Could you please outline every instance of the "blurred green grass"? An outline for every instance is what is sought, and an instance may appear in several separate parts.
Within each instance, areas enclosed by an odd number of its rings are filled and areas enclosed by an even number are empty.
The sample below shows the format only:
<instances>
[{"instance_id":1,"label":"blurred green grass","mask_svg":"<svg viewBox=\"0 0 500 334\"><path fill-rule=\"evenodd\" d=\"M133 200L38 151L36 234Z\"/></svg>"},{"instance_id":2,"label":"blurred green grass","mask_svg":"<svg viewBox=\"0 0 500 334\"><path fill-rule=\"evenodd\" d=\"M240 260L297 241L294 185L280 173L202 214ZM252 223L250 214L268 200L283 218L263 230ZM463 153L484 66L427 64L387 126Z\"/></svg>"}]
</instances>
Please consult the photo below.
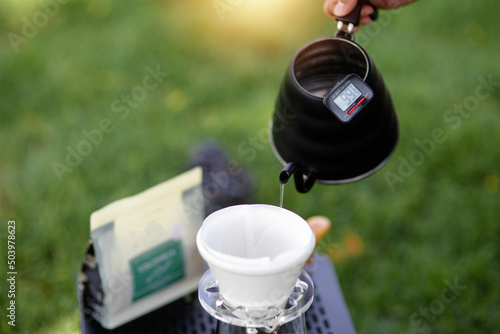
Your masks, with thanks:
<instances>
[{"instance_id":1,"label":"blurred green grass","mask_svg":"<svg viewBox=\"0 0 500 334\"><path fill-rule=\"evenodd\" d=\"M308 40L333 33L334 25L322 12L322 1L233 2L232 10L218 14L212 1L151 1L73 0L59 6L57 12L27 41L13 48L10 32L22 36L23 18L33 21L33 16L42 10L38 2L8 0L0 14L0 139L2 144L0 170L1 250L6 255L6 221L15 218L18 280L16 333L60 333L79 332L75 277L89 236L89 214L114 200L133 194L183 172L189 149L210 137L222 142L232 157L254 173L257 181L257 202L279 204L278 172L282 169L266 141L259 141L253 153L243 150L267 127L281 80L293 53ZM494 333L500 326L499 200L500 156L496 136L500 131L500 95L497 87L466 115L453 122L445 120L447 111L475 96L480 77L500 82L498 26L494 0L473 2L462 0L450 3L421 1L385 15L379 25L362 29L357 38L373 58L391 92L400 117L401 135L396 152L383 170L360 182L335 186L317 185L307 196L296 193L292 186L286 186L285 206L303 216L325 215L333 220L332 232L317 248L333 258L349 309L358 333ZM75 149L84 138L82 131L96 129L104 118L112 121L113 129L79 164L59 180L51 164L65 161L68 146ZM121 120L111 103L142 83L148 67L158 67L169 75ZM432 139L434 129L441 129L446 136L408 175L392 185L387 180L389 173L400 175L401 164L423 150L415 143ZM447 283L456 280L467 287L450 303L439 302ZM1 306L7 302L6 285L0 285ZM350 234L359 240L354 250L346 239ZM0 328L13 330L2 317ZM0 256L3 269L7 256Z\"/></svg>"}]
</instances>

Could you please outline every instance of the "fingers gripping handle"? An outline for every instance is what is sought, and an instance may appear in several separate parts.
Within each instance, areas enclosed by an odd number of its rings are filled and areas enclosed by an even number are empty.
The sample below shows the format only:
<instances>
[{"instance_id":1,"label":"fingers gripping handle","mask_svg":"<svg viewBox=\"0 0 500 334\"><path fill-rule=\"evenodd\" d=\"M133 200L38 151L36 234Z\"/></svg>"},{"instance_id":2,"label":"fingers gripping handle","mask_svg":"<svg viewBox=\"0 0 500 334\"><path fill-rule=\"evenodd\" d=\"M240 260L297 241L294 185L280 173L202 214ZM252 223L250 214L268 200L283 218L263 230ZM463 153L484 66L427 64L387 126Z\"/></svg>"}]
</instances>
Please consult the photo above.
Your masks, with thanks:
<instances>
[{"instance_id":1,"label":"fingers gripping handle","mask_svg":"<svg viewBox=\"0 0 500 334\"><path fill-rule=\"evenodd\" d=\"M337 26L337 30L339 31L343 30L344 23L348 25L347 30L347 32L351 34L352 33L355 26L359 25L361 13L361 10L365 2L364 0L358 0L355 7L351 12L346 15L341 17L339 16L335 16L336 19L338 23Z\"/></svg>"}]
</instances>

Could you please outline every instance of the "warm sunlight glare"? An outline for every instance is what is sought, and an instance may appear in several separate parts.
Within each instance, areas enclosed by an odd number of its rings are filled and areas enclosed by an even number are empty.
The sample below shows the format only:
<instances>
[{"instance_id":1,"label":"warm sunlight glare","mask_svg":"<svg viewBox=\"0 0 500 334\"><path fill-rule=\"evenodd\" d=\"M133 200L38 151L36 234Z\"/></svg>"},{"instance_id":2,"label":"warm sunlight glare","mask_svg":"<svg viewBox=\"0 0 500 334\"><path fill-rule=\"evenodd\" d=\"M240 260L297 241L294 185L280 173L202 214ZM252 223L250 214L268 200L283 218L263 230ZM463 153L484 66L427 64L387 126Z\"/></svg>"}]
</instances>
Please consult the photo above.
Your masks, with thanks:
<instances>
[{"instance_id":1,"label":"warm sunlight glare","mask_svg":"<svg viewBox=\"0 0 500 334\"><path fill-rule=\"evenodd\" d=\"M296 15L300 15L304 7L308 5L308 1L300 0L213 0L214 9L222 23L226 23L234 29L238 29L246 33L253 33L259 35L278 34L292 26L297 19Z\"/></svg>"}]
</instances>

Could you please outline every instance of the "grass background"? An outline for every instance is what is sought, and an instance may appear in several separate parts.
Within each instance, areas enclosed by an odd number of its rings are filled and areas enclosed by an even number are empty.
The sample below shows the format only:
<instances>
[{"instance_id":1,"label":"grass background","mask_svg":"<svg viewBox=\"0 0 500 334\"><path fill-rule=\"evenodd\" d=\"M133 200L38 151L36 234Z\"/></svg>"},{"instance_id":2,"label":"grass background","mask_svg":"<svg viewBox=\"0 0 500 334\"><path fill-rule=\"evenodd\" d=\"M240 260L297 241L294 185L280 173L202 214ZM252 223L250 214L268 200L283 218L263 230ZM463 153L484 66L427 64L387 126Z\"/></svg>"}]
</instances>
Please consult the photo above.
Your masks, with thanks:
<instances>
[{"instance_id":1,"label":"grass background","mask_svg":"<svg viewBox=\"0 0 500 334\"><path fill-rule=\"evenodd\" d=\"M43 9L38 1L6 0L0 13L0 221L1 269L6 273L7 220L16 219L17 309L16 328L6 325L7 288L4 277L0 286L1 328L5 332L34 333L70 333L79 331L75 279L89 235L89 215L113 200L132 195L184 171L188 150L210 137L223 142L229 154L256 175L256 202L275 204L279 202L278 172L282 169L265 140L253 138L267 128L281 80L293 54L306 41L334 33L334 24L322 12L322 0L182 1L72 0L59 4L54 15L43 19ZM497 3L493 0L475 1L421 1L400 10L384 14L378 24L362 29L357 38L374 60L392 94L400 118L401 136L393 157L381 171L360 182L335 186L316 185L308 195L297 194L291 185L286 187L285 206L305 217L322 214L334 221L331 233L317 248L333 259L357 332L363 333L493 333L500 328L499 248L500 240L500 153L497 136L500 131L500 97L498 85L479 91L489 97L473 100L482 78L500 82ZM68 147L75 149L84 138L82 131L96 129L104 118L112 121L113 129L79 164L59 180L53 168L54 161L64 163ZM168 77L122 120L112 109L112 102L142 83L148 66L168 73ZM428 155L415 142L431 140L435 129L441 129L446 136ZM453 302L442 302L447 280L465 286ZM27 21L39 25L19 46L12 43L12 33L24 38ZM405 174L402 163L423 157ZM470 110L462 115L452 109L465 103ZM388 183L389 175L401 175L399 182ZM253 146L255 156L241 148Z\"/></svg>"}]
</instances>

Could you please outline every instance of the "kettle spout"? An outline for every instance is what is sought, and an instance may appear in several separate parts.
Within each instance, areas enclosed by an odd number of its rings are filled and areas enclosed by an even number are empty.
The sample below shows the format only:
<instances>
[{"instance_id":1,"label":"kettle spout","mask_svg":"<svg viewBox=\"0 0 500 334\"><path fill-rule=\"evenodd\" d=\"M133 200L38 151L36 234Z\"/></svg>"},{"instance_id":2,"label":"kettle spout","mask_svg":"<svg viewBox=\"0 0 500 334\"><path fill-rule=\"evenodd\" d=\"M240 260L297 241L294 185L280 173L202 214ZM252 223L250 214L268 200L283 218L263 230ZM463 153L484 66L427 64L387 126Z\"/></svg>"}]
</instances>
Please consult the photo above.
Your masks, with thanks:
<instances>
[{"instance_id":1,"label":"kettle spout","mask_svg":"<svg viewBox=\"0 0 500 334\"><path fill-rule=\"evenodd\" d=\"M279 174L279 180L280 184L284 184L288 182L292 175L294 176L296 190L301 193L307 193L311 189L315 182L316 178L314 172L310 172L307 176L304 176L302 169L296 162L289 162Z\"/></svg>"},{"instance_id":2,"label":"kettle spout","mask_svg":"<svg viewBox=\"0 0 500 334\"><path fill-rule=\"evenodd\" d=\"M295 171L298 166L298 164L294 162L290 162L292 163L288 163L280 173L279 176L279 180L280 184L284 184L287 183Z\"/></svg>"}]
</instances>

